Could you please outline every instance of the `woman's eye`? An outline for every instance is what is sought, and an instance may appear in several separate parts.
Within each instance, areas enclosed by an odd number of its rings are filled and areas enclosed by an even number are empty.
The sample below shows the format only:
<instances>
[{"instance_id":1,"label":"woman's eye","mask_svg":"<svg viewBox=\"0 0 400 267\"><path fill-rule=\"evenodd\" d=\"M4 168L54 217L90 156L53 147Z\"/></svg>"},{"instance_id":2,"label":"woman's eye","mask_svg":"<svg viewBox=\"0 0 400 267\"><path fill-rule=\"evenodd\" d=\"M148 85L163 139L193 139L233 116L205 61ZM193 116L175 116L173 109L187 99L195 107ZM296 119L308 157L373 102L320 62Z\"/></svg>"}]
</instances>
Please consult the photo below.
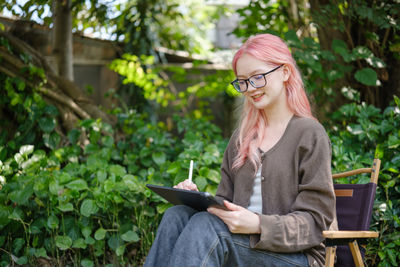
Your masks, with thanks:
<instances>
[{"instance_id":1,"label":"woman's eye","mask_svg":"<svg viewBox=\"0 0 400 267\"><path fill-rule=\"evenodd\" d=\"M253 79L258 80L262 79L263 77L263 75L256 75L252 77Z\"/></svg>"},{"instance_id":2,"label":"woman's eye","mask_svg":"<svg viewBox=\"0 0 400 267\"><path fill-rule=\"evenodd\" d=\"M247 83L243 80L239 80L238 82L240 86L241 84L241 86L246 84Z\"/></svg>"}]
</instances>

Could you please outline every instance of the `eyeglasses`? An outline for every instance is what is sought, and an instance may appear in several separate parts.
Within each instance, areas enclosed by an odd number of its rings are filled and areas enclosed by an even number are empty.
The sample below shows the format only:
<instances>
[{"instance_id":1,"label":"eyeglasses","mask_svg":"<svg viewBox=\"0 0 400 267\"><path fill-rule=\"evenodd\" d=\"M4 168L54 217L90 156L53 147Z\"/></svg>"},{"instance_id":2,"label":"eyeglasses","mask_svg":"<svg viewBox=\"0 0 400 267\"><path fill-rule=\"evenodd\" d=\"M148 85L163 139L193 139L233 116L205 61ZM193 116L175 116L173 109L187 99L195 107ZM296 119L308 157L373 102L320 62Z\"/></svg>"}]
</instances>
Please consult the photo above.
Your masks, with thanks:
<instances>
[{"instance_id":1,"label":"eyeglasses","mask_svg":"<svg viewBox=\"0 0 400 267\"><path fill-rule=\"evenodd\" d=\"M247 91L248 89L248 82L255 88L260 88L266 85L267 81L265 77L266 75L271 73L283 66L283 64L265 73L261 74L257 74L252 76L247 79L237 79L232 82L231 83L238 92L243 93Z\"/></svg>"}]
</instances>

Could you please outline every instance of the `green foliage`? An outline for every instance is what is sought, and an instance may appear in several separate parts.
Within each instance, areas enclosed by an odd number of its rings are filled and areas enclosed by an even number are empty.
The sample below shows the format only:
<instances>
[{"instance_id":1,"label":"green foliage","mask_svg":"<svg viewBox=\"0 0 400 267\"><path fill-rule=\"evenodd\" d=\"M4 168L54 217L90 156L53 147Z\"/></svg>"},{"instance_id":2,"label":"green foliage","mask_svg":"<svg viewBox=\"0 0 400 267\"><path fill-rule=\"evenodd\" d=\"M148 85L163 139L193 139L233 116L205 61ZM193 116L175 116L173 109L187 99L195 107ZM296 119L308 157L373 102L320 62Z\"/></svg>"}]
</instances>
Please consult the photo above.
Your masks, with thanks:
<instances>
[{"instance_id":1,"label":"green foliage","mask_svg":"<svg viewBox=\"0 0 400 267\"><path fill-rule=\"evenodd\" d=\"M354 168L369 167L374 157L382 159L382 163L373 215L372 228L380 232L380 238L369 242L367 252L367 260L374 266L396 266L400 259L400 245L399 241L400 233L400 181L400 149L400 99L394 96L395 103L382 111L374 106L363 104L349 104L341 107L333 116L332 129L329 133L332 142L333 164L333 172L339 172ZM351 181L364 183L369 181L369 177L360 176Z\"/></svg>"},{"instance_id":2,"label":"green foliage","mask_svg":"<svg viewBox=\"0 0 400 267\"><path fill-rule=\"evenodd\" d=\"M2 85L2 90L0 90L0 106L1 110L0 121L0 143L5 144L0 153L0 160L3 160L12 154L16 153L21 145L28 144L36 144L36 148L47 149L54 149L59 146L60 137L56 130L56 120L59 113L55 107L46 103L37 91L28 86L27 82L18 77L12 77L0 73L0 81ZM31 73L32 80L37 78L42 79L42 71L30 65L29 69L20 71L27 71Z\"/></svg>"},{"instance_id":3,"label":"green foliage","mask_svg":"<svg viewBox=\"0 0 400 267\"><path fill-rule=\"evenodd\" d=\"M83 31L90 28L94 31L99 31L100 27L107 28L110 17L109 16L110 6L105 1L93 0L71 0L72 11L73 15L73 27L74 31ZM31 0L27 1L13 0L3 0L0 4L0 9L9 11L13 16L20 17L27 20L35 20L49 27L53 23L52 10L53 1L49 0Z\"/></svg>"},{"instance_id":4,"label":"green foliage","mask_svg":"<svg viewBox=\"0 0 400 267\"><path fill-rule=\"evenodd\" d=\"M110 68L123 76L123 84L133 84L143 90L146 100L158 103L163 108L172 108L188 113L188 107L190 107L194 116L197 118L206 117L211 118L210 103L214 100L221 98L227 101L231 100L238 94L229 84L234 78L233 71L221 70L214 71L209 74L203 73L196 67L201 67L201 62L195 62L194 68L189 70L182 67L174 66L163 67L154 65L154 56L139 56L126 54L120 59L116 59L111 63ZM172 80L177 82L177 84L186 84L185 89L177 89ZM171 73L169 78L167 73Z\"/></svg>"},{"instance_id":5,"label":"green foliage","mask_svg":"<svg viewBox=\"0 0 400 267\"><path fill-rule=\"evenodd\" d=\"M140 264L151 245L161 214L170 205L145 187L146 183L172 185L187 178L190 159L195 160L194 176L199 188L214 193L219 180L219 167L227 140L223 139L218 128L204 120L174 117L174 127L169 131L164 123L151 124L147 115L131 111L127 113L117 113L118 125L114 128L97 120L86 120L81 122L79 127L68 134L71 144L48 152L26 145L15 144L19 149L17 153L4 157L0 162L0 174L6 181L0 193L0 240L3 253L0 259L0 266L16 263L35 265L40 258L62 265L74 262L86 266L113 264L117 262L121 264ZM86 133L90 143L83 145L78 140L80 133ZM0 143L0 150L5 149L5 143Z\"/></svg>"},{"instance_id":6,"label":"green foliage","mask_svg":"<svg viewBox=\"0 0 400 267\"><path fill-rule=\"evenodd\" d=\"M288 30L288 26L287 1L280 1L260 0L262 1L251 0L248 5L244 7L237 10L236 11L243 19L240 24L233 32L236 36L241 37L247 37L263 32L275 33L285 32Z\"/></svg>"},{"instance_id":7,"label":"green foliage","mask_svg":"<svg viewBox=\"0 0 400 267\"><path fill-rule=\"evenodd\" d=\"M163 106L167 106L169 102L175 100L176 96L168 88L168 82L162 79L154 68L154 56L146 56L142 55L140 58L134 55L124 54L121 59L116 59L111 63L110 68L126 78L122 80L123 84L132 83L143 89L144 97L148 100L154 100Z\"/></svg>"},{"instance_id":8,"label":"green foliage","mask_svg":"<svg viewBox=\"0 0 400 267\"><path fill-rule=\"evenodd\" d=\"M126 43L125 52L137 55L156 55L155 47L159 46L171 49L189 51L190 53L206 55L212 48L212 44L207 37L207 31L213 27L213 22L215 22L223 8L218 8L212 5L206 5L204 0L199 1L163 0L154 0L150 1L146 0L137 0L135 1L129 1L119 6L120 14L113 22L116 27L116 34ZM162 62L166 60L162 54L156 58L157 62ZM190 36L193 38L186 38Z\"/></svg>"}]
</instances>

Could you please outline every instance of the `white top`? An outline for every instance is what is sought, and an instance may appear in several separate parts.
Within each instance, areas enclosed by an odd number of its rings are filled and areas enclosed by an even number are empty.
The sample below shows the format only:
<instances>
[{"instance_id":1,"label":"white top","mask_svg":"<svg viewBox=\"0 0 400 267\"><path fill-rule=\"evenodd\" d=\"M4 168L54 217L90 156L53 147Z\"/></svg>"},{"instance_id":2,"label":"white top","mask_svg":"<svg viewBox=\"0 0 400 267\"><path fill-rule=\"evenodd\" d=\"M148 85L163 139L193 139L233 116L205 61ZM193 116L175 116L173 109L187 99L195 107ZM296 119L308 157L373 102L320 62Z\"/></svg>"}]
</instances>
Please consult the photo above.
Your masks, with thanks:
<instances>
[{"instance_id":1,"label":"white top","mask_svg":"<svg viewBox=\"0 0 400 267\"><path fill-rule=\"evenodd\" d=\"M256 213L262 214L262 203L261 184L261 170L262 165L260 165L257 172L254 182L253 188L253 192L250 198L250 203L247 209Z\"/></svg>"}]
</instances>

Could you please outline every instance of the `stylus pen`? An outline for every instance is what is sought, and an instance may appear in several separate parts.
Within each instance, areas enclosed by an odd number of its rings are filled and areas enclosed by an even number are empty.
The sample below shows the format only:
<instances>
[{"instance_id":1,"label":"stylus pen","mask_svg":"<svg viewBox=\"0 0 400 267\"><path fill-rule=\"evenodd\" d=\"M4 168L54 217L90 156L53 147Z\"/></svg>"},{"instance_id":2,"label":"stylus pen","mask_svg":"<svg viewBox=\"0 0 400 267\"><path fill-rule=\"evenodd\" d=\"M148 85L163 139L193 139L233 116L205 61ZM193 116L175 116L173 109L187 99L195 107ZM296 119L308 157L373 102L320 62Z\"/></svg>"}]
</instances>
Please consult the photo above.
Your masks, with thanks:
<instances>
[{"instance_id":1,"label":"stylus pen","mask_svg":"<svg viewBox=\"0 0 400 267\"><path fill-rule=\"evenodd\" d=\"M189 177L188 178L190 182L192 182L192 178L193 168L193 160L191 160L190 163L189 173Z\"/></svg>"}]
</instances>

